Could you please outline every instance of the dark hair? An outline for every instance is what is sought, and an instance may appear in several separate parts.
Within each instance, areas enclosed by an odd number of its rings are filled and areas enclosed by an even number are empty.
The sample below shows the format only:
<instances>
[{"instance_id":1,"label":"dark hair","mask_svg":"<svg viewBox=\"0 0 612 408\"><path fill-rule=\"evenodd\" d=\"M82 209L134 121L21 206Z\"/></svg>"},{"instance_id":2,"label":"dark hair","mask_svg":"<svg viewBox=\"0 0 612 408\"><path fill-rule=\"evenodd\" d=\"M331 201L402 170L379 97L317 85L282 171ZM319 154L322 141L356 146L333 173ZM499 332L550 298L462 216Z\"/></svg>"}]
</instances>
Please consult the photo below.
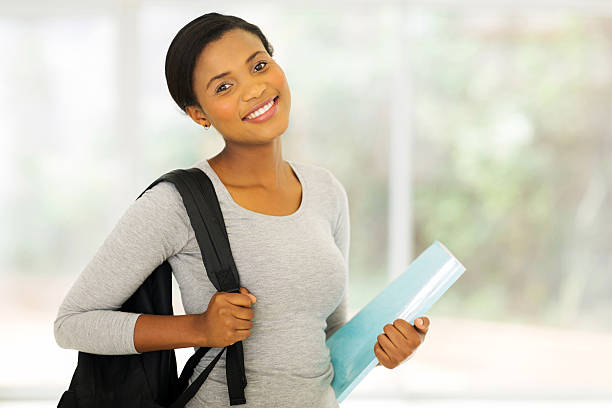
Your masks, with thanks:
<instances>
[{"instance_id":1,"label":"dark hair","mask_svg":"<svg viewBox=\"0 0 612 408\"><path fill-rule=\"evenodd\" d=\"M193 90L193 72L198 57L207 44L221 38L224 33L233 29L242 29L258 36L269 55L273 56L273 48L264 35L258 27L238 17L211 12L203 15L193 20L183 27L176 35L170 45L165 59L165 74L168 88L173 99L185 113L187 106L195 105L201 108Z\"/></svg>"}]
</instances>

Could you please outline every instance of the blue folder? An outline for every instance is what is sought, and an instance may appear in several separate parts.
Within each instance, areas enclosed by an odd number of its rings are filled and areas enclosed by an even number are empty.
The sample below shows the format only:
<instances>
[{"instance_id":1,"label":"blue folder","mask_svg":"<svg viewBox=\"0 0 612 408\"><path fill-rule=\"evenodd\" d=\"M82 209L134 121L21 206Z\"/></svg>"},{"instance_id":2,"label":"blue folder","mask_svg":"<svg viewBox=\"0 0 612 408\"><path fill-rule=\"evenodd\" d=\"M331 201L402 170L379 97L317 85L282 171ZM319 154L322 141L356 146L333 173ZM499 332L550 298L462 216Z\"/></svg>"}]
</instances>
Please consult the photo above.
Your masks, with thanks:
<instances>
[{"instance_id":1,"label":"blue folder","mask_svg":"<svg viewBox=\"0 0 612 408\"><path fill-rule=\"evenodd\" d=\"M338 402L342 401L369 372L378 362L373 350L379 334L383 333L383 326L399 318L403 319L413 324L416 318L422 316L463 273L465 268L444 245L436 241L413 261L405 271L393 281L349 321L334 333L325 343L329 349L334 370L334 376L332 383Z\"/></svg>"}]
</instances>

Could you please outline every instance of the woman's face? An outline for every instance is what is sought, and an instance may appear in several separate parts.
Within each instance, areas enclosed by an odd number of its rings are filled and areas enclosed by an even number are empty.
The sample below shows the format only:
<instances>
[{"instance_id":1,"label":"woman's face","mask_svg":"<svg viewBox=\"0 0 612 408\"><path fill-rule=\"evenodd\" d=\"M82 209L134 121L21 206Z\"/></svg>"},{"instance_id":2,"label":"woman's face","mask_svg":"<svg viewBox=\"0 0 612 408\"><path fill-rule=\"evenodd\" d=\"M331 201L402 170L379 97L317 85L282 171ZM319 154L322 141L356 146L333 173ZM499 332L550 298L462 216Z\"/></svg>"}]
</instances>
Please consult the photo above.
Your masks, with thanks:
<instances>
[{"instance_id":1,"label":"woman's face","mask_svg":"<svg viewBox=\"0 0 612 408\"><path fill-rule=\"evenodd\" d=\"M239 29L234 29L225 33L219 40L209 43L199 55L194 69L193 80L194 92L203 110L193 106L185 108L187 112L193 120L202 125L212 124L227 140L236 143L267 143L284 132L288 127L291 99L288 84L283 70L266 51L258 36L247 31ZM275 96L279 97L272 109L277 109L276 113L265 122L250 122L243 119L255 106ZM219 78L213 78L223 73L229 73Z\"/></svg>"}]
</instances>

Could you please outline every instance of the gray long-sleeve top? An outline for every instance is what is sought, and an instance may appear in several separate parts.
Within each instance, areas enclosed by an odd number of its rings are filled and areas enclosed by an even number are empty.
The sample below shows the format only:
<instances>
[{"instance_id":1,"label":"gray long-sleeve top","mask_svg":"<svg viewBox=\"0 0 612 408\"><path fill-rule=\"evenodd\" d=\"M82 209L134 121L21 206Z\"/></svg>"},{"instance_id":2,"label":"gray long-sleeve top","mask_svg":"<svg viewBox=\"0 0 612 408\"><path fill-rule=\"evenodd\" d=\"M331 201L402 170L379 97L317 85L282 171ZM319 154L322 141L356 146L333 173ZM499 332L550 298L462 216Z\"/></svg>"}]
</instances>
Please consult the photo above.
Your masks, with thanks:
<instances>
[{"instance_id":1,"label":"gray long-sleeve top","mask_svg":"<svg viewBox=\"0 0 612 408\"><path fill-rule=\"evenodd\" d=\"M319 166L287 160L302 185L302 198L299 210L287 216L274 216L251 211L236 203L206 159L202 159L191 166L202 169L212 180L224 218L231 248L242 284L257 297L250 337L243 341L247 385L245 389L246 407L339 407L331 385L334 373L325 340L347 321L348 263L350 230L348 197L342 183L328 170ZM187 314L203 313L216 290L208 279L196 239L180 195L172 183L162 181L132 203L76 280L60 306L54 325L55 338L60 347L98 354L137 354L133 339L135 324L139 314L117 311L121 306L159 264L168 259L180 289L182 301ZM225 359L223 354L204 384L186 407L228 407L229 399L226 384ZM196 368L191 380L197 377L221 349L211 348Z\"/></svg>"}]
</instances>

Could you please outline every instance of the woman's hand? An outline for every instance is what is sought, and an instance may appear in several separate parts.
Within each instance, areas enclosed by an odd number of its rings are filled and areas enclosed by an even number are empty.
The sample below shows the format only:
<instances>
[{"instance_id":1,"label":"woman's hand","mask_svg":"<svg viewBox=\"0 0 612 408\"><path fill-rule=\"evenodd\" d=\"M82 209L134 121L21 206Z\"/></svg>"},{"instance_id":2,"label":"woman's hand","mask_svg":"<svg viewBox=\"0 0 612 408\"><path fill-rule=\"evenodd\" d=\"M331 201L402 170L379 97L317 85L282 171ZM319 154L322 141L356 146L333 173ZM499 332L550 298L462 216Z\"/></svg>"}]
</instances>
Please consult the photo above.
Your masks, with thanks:
<instances>
[{"instance_id":1,"label":"woman's hand","mask_svg":"<svg viewBox=\"0 0 612 408\"><path fill-rule=\"evenodd\" d=\"M388 324L383 327L384 333L377 337L377 342L374 347L374 352L379 361L377 366L381 364L390 369L395 368L414 352L423 341L429 327L430 322L428 318L423 316L414 320L415 326L402 319L396 319L393 324Z\"/></svg>"},{"instance_id":2,"label":"woman's hand","mask_svg":"<svg viewBox=\"0 0 612 408\"><path fill-rule=\"evenodd\" d=\"M212 296L207 309L204 313L196 315L195 330L198 336L198 340L197 344L201 347L217 347L219 348L232 345L238 341L242 341L250 336L250 330L254 324L251 321L255 315L250 305L256 302L256 297L245 288L241 286L240 293L217 292Z\"/></svg>"}]
</instances>

